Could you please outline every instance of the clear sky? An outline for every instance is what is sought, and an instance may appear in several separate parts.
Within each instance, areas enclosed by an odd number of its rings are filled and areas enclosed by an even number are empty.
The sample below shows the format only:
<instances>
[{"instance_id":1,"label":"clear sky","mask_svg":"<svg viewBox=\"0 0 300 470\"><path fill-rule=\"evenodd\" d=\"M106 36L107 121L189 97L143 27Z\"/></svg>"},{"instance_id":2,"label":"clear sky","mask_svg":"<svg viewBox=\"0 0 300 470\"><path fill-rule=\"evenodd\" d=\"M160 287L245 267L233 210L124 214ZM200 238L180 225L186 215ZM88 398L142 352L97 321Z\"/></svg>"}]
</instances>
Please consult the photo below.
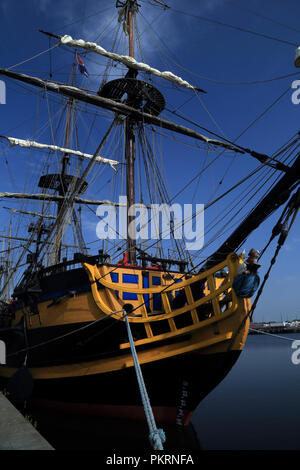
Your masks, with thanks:
<instances>
[{"instance_id":1,"label":"clear sky","mask_svg":"<svg viewBox=\"0 0 300 470\"><path fill-rule=\"evenodd\" d=\"M168 109L176 110L199 124L233 141L273 103L277 102L247 130L237 142L246 147L271 155L300 130L300 106L292 103L292 82L300 77L294 65L295 48L300 42L300 3L296 0L186 0L165 0L171 8L167 10L151 5L152 1L142 0L139 30L144 41L144 57L137 55L138 60L143 59L154 67L171 71L206 91L197 98L185 91L177 90L158 79L154 83L164 92ZM74 37L95 41L110 50L109 34L112 22L116 17L115 0L0 0L1 28L0 67L11 67L37 55L56 44L37 31L42 29L63 35L70 34ZM274 267L256 311L255 320L260 321L300 318L299 298L300 230L300 217L298 217ZM0 134L23 138L33 138L37 125L43 125L49 111L46 99L41 105L40 96L33 93L30 87L16 85L10 79L4 79L7 91L6 105L0 105ZM218 195L257 166L257 161L247 156L229 157L225 155L223 164L207 173L205 180L200 183L199 196L193 202L206 203L214 193ZM25 175L29 191L32 178L32 191L37 179L35 155L21 151L15 159L7 150L7 145L0 144L1 191L23 191ZM169 191L172 196L199 171L203 152L192 150L189 155L184 148L173 143L169 152L164 155ZM14 70L45 78L52 72L54 80L63 82L68 79L72 65L73 55L62 47L18 65ZM100 83L99 76L103 70L105 60L82 54L90 75L89 79L80 77L79 85L96 90ZM246 241L245 252L254 247L261 250L268 240L271 230L280 214L280 210ZM0 206L0 221L4 228L10 216L3 206L17 207L17 204L2 200ZM261 277L262 279L276 246L273 243L262 260ZM192 185L175 202L190 203L196 187ZM86 230L90 230L91 239L95 238L95 220L87 214L84 219ZM85 150L94 153L98 140L88 140L85 135ZM184 125L184 122L165 112L164 117ZM25 162L31 165L32 173L24 173ZM213 216L218 219L222 211L222 203ZM225 171L226 175L222 188L217 186ZM102 136L102 122L95 125ZM104 188L96 197L106 198ZM103 178L109 178L109 170L105 170ZM45 134L40 132L41 141L45 143ZM87 128L88 122L81 122L82 126ZM42 118L37 124L38 113ZM260 33L255 35L244 30ZM108 121L104 114L106 128ZM22 226L17 233L22 234ZM208 189L211 184L215 190Z\"/></svg>"}]
</instances>

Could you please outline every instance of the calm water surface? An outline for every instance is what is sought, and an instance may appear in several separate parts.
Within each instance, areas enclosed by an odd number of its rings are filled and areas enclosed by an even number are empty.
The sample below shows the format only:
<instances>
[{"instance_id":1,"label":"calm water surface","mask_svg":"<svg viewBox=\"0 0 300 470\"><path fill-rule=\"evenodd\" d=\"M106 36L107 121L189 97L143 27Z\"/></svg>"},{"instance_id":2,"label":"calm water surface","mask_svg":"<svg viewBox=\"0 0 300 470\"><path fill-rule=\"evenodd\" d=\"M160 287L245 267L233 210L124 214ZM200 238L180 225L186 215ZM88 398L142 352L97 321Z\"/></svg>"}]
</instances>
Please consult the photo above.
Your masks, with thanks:
<instances>
[{"instance_id":1,"label":"calm water surface","mask_svg":"<svg viewBox=\"0 0 300 470\"><path fill-rule=\"evenodd\" d=\"M198 407L194 414L192 421L203 449L215 450L266 449L300 449L300 366L292 363L291 356L294 351L291 347L293 340L300 340L300 334L280 334L291 341L281 339L278 334L274 336L258 335L249 335L246 345L237 363L225 379Z\"/></svg>"}]
</instances>

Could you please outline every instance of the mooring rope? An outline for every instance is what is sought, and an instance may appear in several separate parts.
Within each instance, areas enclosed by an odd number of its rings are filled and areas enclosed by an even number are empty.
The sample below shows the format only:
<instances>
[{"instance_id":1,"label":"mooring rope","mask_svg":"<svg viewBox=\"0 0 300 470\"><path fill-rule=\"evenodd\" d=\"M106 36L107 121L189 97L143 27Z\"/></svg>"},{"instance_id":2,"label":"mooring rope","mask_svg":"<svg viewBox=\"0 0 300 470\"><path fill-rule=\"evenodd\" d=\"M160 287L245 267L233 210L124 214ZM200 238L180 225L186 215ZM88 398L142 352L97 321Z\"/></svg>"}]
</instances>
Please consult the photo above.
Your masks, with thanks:
<instances>
[{"instance_id":1,"label":"mooring rope","mask_svg":"<svg viewBox=\"0 0 300 470\"><path fill-rule=\"evenodd\" d=\"M132 355L139 388L142 400L147 421L149 429L149 439L152 446L154 450L163 450L163 443L165 442L166 438L164 431L161 429L157 429L152 409L150 403L143 377L135 348L130 326L127 316L128 314L125 310L123 311L126 324L129 341Z\"/></svg>"},{"instance_id":2,"label":"mooring rope","mask_svg":"<svg viewBox=\"0 0 300 470\"><path fill-rule=\"evenodd\" d=\"M279 339L283 339L292 342L294 341L294 339L286 337L276 334L267 332L263 330L253 328L252 326L250 330L251 331L253 331L257 333L266 335L274 337Z\"/></svg>"}]
</instances>

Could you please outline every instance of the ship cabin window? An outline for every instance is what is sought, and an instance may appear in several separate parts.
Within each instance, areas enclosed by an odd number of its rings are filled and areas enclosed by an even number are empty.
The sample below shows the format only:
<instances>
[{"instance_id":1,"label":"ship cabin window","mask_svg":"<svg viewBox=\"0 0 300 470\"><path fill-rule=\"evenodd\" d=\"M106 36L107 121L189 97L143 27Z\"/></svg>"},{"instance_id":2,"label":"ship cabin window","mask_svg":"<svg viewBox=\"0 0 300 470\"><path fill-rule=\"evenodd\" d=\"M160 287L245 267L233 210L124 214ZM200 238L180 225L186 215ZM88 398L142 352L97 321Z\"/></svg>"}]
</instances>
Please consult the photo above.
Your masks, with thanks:
<instances>
[{"instance_id":1,"label":"ship cabin window","mask_svg":"<svg viewBox=\"0 0 300 470\"><path fill-rule=\"evenodd\" d=\"M179 279L175 279L174 281L175 283L179 283L183 281L182 280L181 278ZM181 291L175 291L175 298L179 293Z\"/></svg>"},{"instance_id":2,"label":"ship cabin window","mask_svg":"<svg viewBox=\"0 0 300 470\"><path fill-rule=\"evenodd\" d=\"M176 279L177 273L165 282L165 277L162 276L160 272L155 271L145 270L133 273L128 270L123 270L120 272L111 272L110 275L112 283L121 283L125 291L123 292L116 290L115 293L118 298L127 301L133 301L134 307L138 307L141 302L136 292L126 292L126 286L132 288L136 287L138 289L140 288L149 289L161 286L166 286L170 284L182 282L182 276ZM144 305L148 313L153 314L159 314L164 311L161 294L157 293L149 294L144 293L143 296ZM174 298L181 290L168 292L169 301L171 302Z\"/></svg>"},{"instance_id":3,"label":"ship cabin window","mask_svg":"<svg viewBox=\"0 0 300 470\"><path fill-rule=\"evenodd\" d=\"M123 274L123 283L137 284L138 286L139 281L139 277L138 275L130 274ZM128 292L123 292L123 300L138 300L137 294Z\"/></svg>"},{"instance_id":4,"label":"ship cabin window","mask_svg":"<svg viewBox=\"0 0 300 470\"><path fill-rule=\"evenodd\" d=\"M162 307L161 295L159 294L153 294L153 310L156 311L161 311ZM157 276L152 276L152 286L157 286L161 285L161 278Z\"/></svg>"},{"instance_id":5,"label":"ship cabin window","mask_svg":"<svg viewBox=\"0 0 300 470\"><path fill-rule=\"evenodd\" d=\"M110 274L112 282L117 283L118 283L119 279L119 274L114 272L110 273ZM117 298L119 298L119 293L116 289L115 293Z\"/></svg>"},{"instance_id":6,"label":"ship cabin window","mask_svg":"<svg viewBox=\"0 0 300 470\"><path fill-rule=\"evenodd\" d=\"M138 284L138 275L128 274L123 274L123 283L129 283Z\"/></svg>"}]
</instances>

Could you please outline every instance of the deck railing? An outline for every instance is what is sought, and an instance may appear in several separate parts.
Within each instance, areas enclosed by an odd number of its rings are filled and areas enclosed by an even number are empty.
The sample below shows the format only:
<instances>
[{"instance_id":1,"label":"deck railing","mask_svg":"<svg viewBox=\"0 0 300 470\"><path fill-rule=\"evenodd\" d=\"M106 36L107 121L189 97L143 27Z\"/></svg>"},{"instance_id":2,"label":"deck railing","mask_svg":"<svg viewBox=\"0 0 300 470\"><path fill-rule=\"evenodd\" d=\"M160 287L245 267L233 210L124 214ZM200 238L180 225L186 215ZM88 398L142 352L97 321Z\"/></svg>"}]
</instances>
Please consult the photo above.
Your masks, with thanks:
<instances>
[{"instance_id":1,"label":"deck railing","mask_svg":"<svg viewBox=\"0 0 300 470\"><path fill-rule=\"evenodd\" d=\"M180 275L181 283L171 281L167 284L154 287L145 288L122 282L115 283L110 280L110 273L115 271L112 267L83 264L89 276L93 297L97 305L102 312L117 319L122 319L122 308L127 302L116 296L116 291L136 294L137 300L132 304L133 310L127 317L132 324L144 324L145 334L142 342L173 336L179 333L188 333L194 330L220 321L233 314L239 306L239 301L232 287L232 283L237 273L239 262L239 256L232 254L227 257L225 261L202 273L191 277L187 279ZM162 312L147 311L145 296L153 296L159 294L161 298ZM179 308L174 308L173 302L177 292L185 292L185 305ZM192 291L203 285L203 297L195 299ZM217 273L226 271L226 276L222 278L218 277ZM124 272L124 268L120 267L119 272ZM162 329L157 322L161 322ZM131 269L131 274L135 271ZM155 325L155 334L153 331Z\"/></svg>"}]
</instances>

